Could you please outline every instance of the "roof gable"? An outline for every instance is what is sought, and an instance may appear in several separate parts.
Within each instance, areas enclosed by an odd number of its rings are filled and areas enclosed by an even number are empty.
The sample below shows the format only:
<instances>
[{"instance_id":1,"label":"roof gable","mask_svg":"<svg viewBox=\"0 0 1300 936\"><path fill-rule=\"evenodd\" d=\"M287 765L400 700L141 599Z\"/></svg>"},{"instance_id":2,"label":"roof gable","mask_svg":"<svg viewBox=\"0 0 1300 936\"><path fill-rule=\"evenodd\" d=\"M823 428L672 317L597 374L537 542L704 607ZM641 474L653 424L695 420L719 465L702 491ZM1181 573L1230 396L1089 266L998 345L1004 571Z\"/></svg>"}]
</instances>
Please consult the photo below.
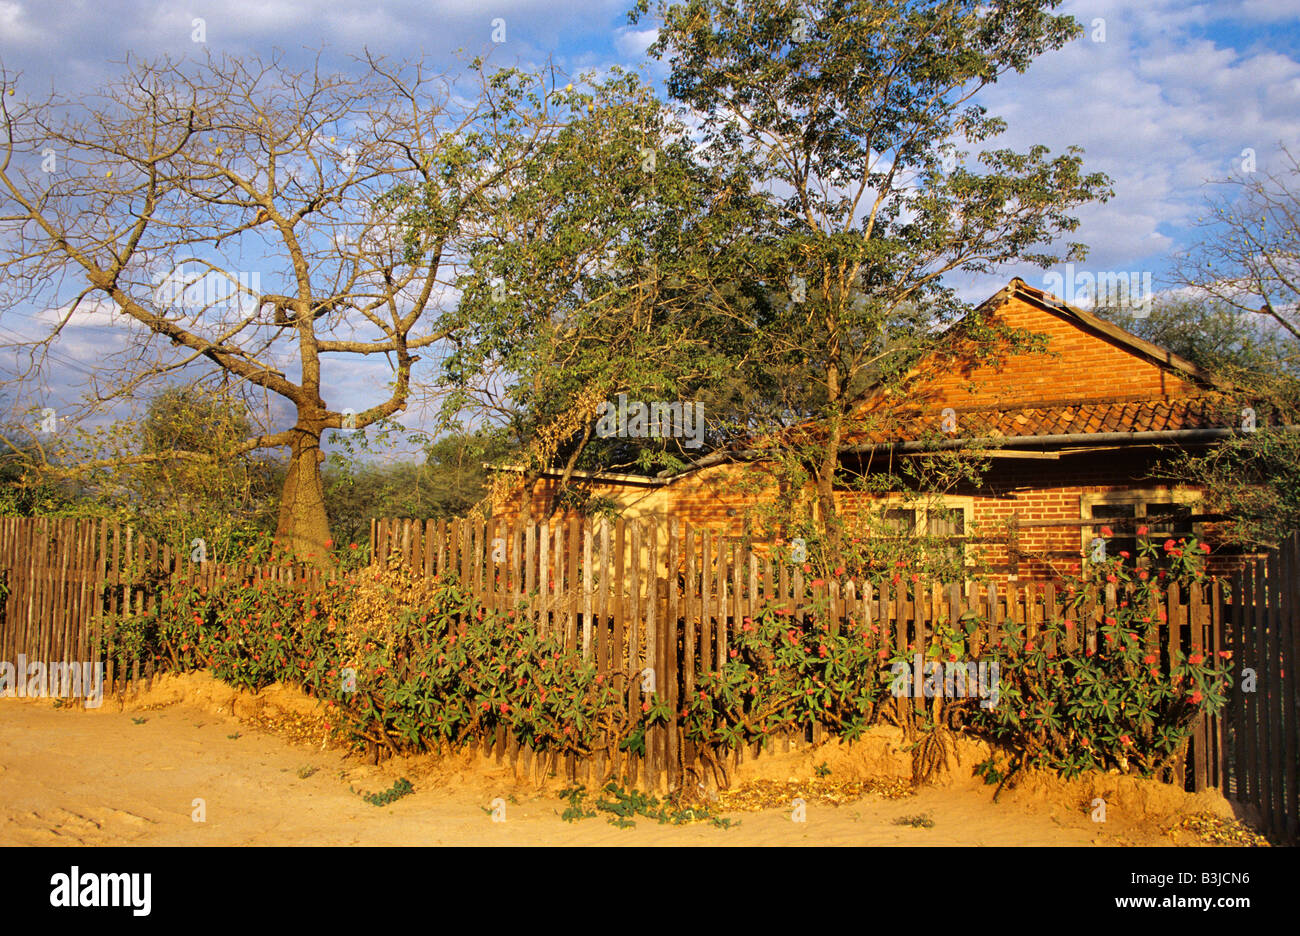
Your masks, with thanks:
<instances>
[{"instance_id":1,"label":"roof gable","mask_svg":"<svg viewBox=\"0 0 1300 936\"><path fill-rule=\"evenodd\" d=\"M959 409L1019 408L1036 404L1152 400L1201 395L1217 381L1196 366L1089 313L1059 303L1051 296L1015 280L979 308L1009 326L1046 337L1046 351L1014 354L997 363L963 362L960 347L950 347L919 362L905 392L908 398L926 398L938 406Z\"/></svg>"},{"instance_id":2,"label":"roof gable","mask_svg":"<svg viewBox=\"0 0 1300 936\"><path fill-rule=\"evenodd\" d=\"M996 363L975 352L973 341L954 328L951 342L917 362L900 388L885 390L866 403L860 412L868 421L854 441L914 439L931 432L1001 436L1048 435L1089 432L1170 430L1222 425L1223 392L1231 389L1227 384L1193 364L1090 313L1063 304L1053 296L1014 278L1003 290L986 300L973 314L991 316L1010 327L1045 337L1046 350L1009 354ZM957 416L958 429L942 417L948 408Z\"/></svg>"}]
</instances>

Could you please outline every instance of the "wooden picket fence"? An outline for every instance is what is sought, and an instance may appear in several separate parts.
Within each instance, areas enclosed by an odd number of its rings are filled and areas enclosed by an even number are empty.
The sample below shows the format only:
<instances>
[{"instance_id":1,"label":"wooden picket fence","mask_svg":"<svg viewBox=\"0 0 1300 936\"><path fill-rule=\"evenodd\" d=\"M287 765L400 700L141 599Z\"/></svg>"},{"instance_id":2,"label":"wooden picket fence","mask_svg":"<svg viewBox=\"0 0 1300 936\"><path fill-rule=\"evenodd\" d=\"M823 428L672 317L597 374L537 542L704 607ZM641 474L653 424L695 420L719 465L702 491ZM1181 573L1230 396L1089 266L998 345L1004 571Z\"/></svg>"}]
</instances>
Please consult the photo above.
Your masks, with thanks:
<instances>
[{"instance_id":1,"label":"wooden picket fence","mask_svg":"<svg viewBox=\"0 0 1300 936\"><path fill-rule=\"evenodd\" d=\"M98 519L0 518L0 580L5 588L4 617L0 624L0 661L15 662L21 654L29 660L51 662L105 662L106 693L121 690L130 682L154 675L154 661L133 657L122 667L117 666L118 648L109 643L101 656L93 651L102 638L105 616L155 610L160 585L182 581L211 585L223 579L245 581L260 578L306 582L309 587L319 586L321 572L300 566L241 563L192 562L188 552L179 552L142 535L127 525Z\"/></svg>"},{"instance_id":2,"label":"wooden picket fence","mask_svg":"<svg viewBox=\"0 0 1300 936\"><path fill-rule=\"evenodd\" d=\"M563 635L566 645L595 660L598 671L627 682L629 707L641 705L641 682L665 693L674 714L693 690L700 673L722 670L735 629L767 604L793 611L815 604L825 609L832 629L876 627L889 648L924 647L938 625L957 626L968 610L990 624L976 634L974 652L996 640L1007 622L1024 626L1028 635L1060 616L1066 603L1053 584L1014 587L903 580L899 584L809 579L799 565L778 561L772 545L668 520L598 520L572 518L555 521L379 519L372 521L373 562L396 560L424 577L453 573L481 606L514 609L544 633ZM1218 581L1186 590L1171 584L1161 605L1168 617L1152 647L1166 668L1176 653L1215 652L1227 646L1224 590ZM675 714L669 724L650 731L644 756L628 757L616 772L671 787L703 778L701 761L737 764L753 751L697 751L680 735ZM1226 784L1229 769L1224 718L1212 716L1197 723L1185 754L1172 765L1167 779L1193 791ZM1061 651L1068 654L1095 650L1104 618L1120 599L1113 584L1104 593L1088 596ZM772 739L777 750L822 737L816 726L803 737ZM496 756L519 756L507 743Z\"/></svg>"},{"instance_id":3,"label":"wooden picket fence","mask_svg":"<svg viewBox=\"0 0 1300 936\"><path fill-rule=\"evenodd\" d=\"M778 561L772 546L675 521L619 519L612 521L568 519L547 522L383 519L372 521L372 563L394 558L426 577L453 572L482 606L515 609L544 633L558 634L628 690L628 706L640 706L644 690L665 693L675 713L702 673L721 669L737 626L768 603L794 611L816 601L826 609L832 627L876 628L894 647L923 646L935 628L972 611L990 625L976 637L985 645L1010 621L1033 631L1059 615L1065 603L1053 585L1016 587L903 581L876 587L864 582L807 580L800 566ZM1220 581L1182 593L1172 585L1161 603L1169 618L1158 635L1163 666L1175 652L1233 653L1235 686L1226 712L1198 723L1185 756L1167 778L1195 791L1214 787L1258 813L1258 821L1278 839L1297 840L1300 688L1297 675L1300 596L1300 541L1293 536L1281 549L1242 568L1225 589ZM154 608L160 586L180 580L202 583L269 578L320 587L320 571L283 565L198 563L119 524L97 520L0 517L0 583L4 597L0 634L0 661L84 662L99 659L95 651L107 615ZM698 751L682 737L675 719L648 735L644 749L613 763L568 764L578 777L618 775L661 787L714 779L702 764L734 765L759 751ZM1067 654L1095 648L1102 619L1118 598L1113 587L1088 598L1063 649ZM152 674L152 661L138 659L108 676L110 691ZM491 753L540 768L541 758L500 736ZM769 739L769 749L781 750L821 738L814 733ZM1254 692L1244 691L1246 669L1253 671Z\"/></svg>"},{"instance_id":4,"label":"wooden picket fence","mask_svg":"<svg viewBox=\"0 0 1300 936\"><path fill-rule=\"evenodd\" d=\"M1240 666L1233 671L1238 682L1226 718L1222 745L1231 747L1231 769L1221 785L1227 795L1254 808L1256 821L1272 836L1293 843L1300 841L1300 789L1296 775L1300 754L1300 679L1296 671L1300 650L1300 533L1294 534L1264 558L1250 562L1232 578L1233 601L1231 607L1230 648Z\"/></svg>"}]
</instances>

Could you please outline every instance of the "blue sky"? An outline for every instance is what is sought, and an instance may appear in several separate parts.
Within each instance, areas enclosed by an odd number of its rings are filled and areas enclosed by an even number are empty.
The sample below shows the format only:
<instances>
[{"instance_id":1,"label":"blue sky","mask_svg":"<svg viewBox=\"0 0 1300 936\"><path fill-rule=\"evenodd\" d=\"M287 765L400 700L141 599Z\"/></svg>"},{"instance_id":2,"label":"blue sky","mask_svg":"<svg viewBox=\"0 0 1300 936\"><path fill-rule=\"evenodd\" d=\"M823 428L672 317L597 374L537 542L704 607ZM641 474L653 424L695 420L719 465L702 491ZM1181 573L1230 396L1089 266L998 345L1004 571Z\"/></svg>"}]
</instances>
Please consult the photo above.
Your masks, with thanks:
<instances>
[{"instance_id":1,"label":"blue sky","mask_svg":"<svg viewBox=\"0 0 1300 936\"><path fill-rule=\"evenodd\" d=\"M1082 226L1074 237L1092 248L1083 270L1151 271L1158 287L1173 255L1189 246L1213 181L1241 171L1243 150L1253 150L1259 173L1275 166L1280 142L1300 148L1300 0L1072 0L1061 8L1081 21L1086 35L1060 52L1043 57L1023 76L1012 76L984 94L983 103L1008 121L1009 130L996 144L1022 149L1039 142L1058 152L1073 144L1085 148L1085 167L1111 175L1116 194L1108 203L1080 211ZM327 63L341 64L366 47L398 59L422 53L450 72L467 56L488 53L493 64L538 67L549 61L568 74L617 64L644 68L652 80L662 79L663 67L643 55L654 34L652 22L635 27L627 23L628 0L461 0L421 2L274 0L203 2L0 0L0 62L31 88L54 87L66 93L101 86L125 58L221 53L285 51L290 61L306 61L323 47ZM57 358L40 382L29 384L26 404L63 405L84 382L81 373L113 339L101 325L87 324L69 329L55 349ZM355 367L336 376L340 395L360 409L379 398L375 373ZM1044 270L1010 267L997 277L953 281L966 298L978 300L994 292L1014 274L1043 287ZM29 319L0 317L0 342L28 327ZM504 20L506 42L491 42L496 19ZM195 18L202 18L205 43L193 42ZM0 348L0 368L12 370L12 352Z\"/></svg>"}]
</instances>

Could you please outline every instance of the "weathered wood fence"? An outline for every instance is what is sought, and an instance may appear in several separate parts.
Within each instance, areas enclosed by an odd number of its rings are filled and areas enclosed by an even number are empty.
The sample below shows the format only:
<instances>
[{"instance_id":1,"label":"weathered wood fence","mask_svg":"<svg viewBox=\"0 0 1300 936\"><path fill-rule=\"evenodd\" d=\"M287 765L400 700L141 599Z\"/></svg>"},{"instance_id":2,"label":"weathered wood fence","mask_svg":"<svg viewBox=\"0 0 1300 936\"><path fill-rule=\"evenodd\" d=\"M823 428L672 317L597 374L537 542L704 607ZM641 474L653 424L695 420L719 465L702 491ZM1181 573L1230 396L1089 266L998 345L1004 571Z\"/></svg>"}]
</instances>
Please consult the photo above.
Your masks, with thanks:
<instances>
[{"instance_id":1,"label":"weathered wood fence","mask_svg":"<svg viewBox=\"0 0 1300 936\"><path fill-rule=\"evenodd\" d=\"M1237 681L1226 716L1222 745L1231 748L1231 769L1221 785L1226 794L1253 807L1263 828L1274 836L1295 843L1300 840L1300 788L1296 774L1300 757L1300 680L1296 669L1300 654L1300 533L1296 533L1262 559L1249 562L1232 580L1234 599L1230 611L1229 645L1239 665L1234 674Z\"/></svg>"},{"instance_id":2,"label":"weathered wood fence","mask_svg":"<svg viewBox=\"0 0 1300 936\"><path fill-rule=\"evenodd\" d=\"M629 705L640 705L643 690L665 693L675 713L702 673L722 668L736 628L766 603L794 609L821 602L834 627L875 627L894 647L923 646L938 626L957 622L968 609L990 624L976 637L991 642L1008 621L1033 630L1059 615L1066 602L1053 586L946 585L905 579L875 587L863 582L810 579L799 565L779 561L770 545L682 523L618 518L614 522L570 519L548 522L375 520L372 524L372 562L394 557L426 577L453 572L483 606L516 608L545 633L557 634L629 689ZM1219 581L1183 593L1173 585L1163 597L1168 620L1158 635L1163 666L1175 652L1233 652L1235 685L1223 717L1203 719L1172 779L1195 791L1213 786L1258 811L1260 821L1273 835L1296 840L1300 746L1297 611L1300 607L1300 540L1293 536L1282 548L1234 575L1227 590ZM95 652L106 615L155 607L160 586L180 579L197 582L275 578L319 586L320 572L292 566L201 563L115 523L96 520L0 517L0 571L4 616L0 624L0 661L84 662L101 658ZM690 782L703 754L682 740L676 722L650 732L644 751L629 755L619 771L650 784ZM1088 597L1063 650L1068 653L1095 648L1101 621L1117 599L1114 590ZM152 673L152 661L136 659L122 671L109 671L109 689ZM497 757L521 755L508 741L493 748ZM777 750L806 739L773 738ZM758 751L724 752L733 763Z\"/></svg>"},{"instance_id":3,"label":"weathered wood fence","mask_svg":"<svg viewBox=\"0 0 1300 936\"><path fill-rule=\"evenodd\" d=\"M825 609L832 628L877 628L883 648L924 647L939 625L957 626L968 610L989 624L975 634L975 650L994 642L1007 623L1021 625L1031 637L1045 622L1061 617L1068 601L1053 585L943 584L905 578L876 586L847 579L823 581L806 575L801 565L779 560L771 545L671 521L569 519L540 523L511 520L426 521L391 519L372 520L373 562L394 558L425 577L453 573L484 607L515 608L544 633L556 634L597 664L598 671L658 687L676 714L701 673L722 669L735 630L767 604L792 610L815 603ZM1186 590L1171 584L1160 603L1168 616L1152 646L1166 668L1177 653L1216 652L1227 647L1224 588L1218 581ZM1168 779L1195 791L1226 784L1230 765L1224 718L1212 716L1197 723L1184 757L1175 762ZM651 732L644 759L630 759L624 772L676 784L678 765L693 765L702 752L682 749L675 715L669 725ZM1103 620L1120 599L1112 585L1104 593L1088 595L1061 650L1066 654L1095 650ZM629 706L640 704L639 686L630 683ZM803 739L776 738L780 749ZM734 751L725 754L738 762L746 752ZM820 740L815 728L806 740Z\"/></svg>"},{"instance_id":4,"label":"weathered wood fence","mask_svg":"<svg viewBox=\"0 0 1300 936\"><path fill-rule=\"evenodd\" d=\"M102 639L104 616L155 609L160 585L180 580L211 584L223 579L242 581L260 577L319 583L320 572L299 566L192 562L189 552L181 552L143 536L129 526L105 520L48 518L0 518L0 585L4 588L3 619L0 623L0 661L16 662L19 656L44 663L105 661L106 693L122 687L126 682L153 675L153 660L133 658L121 669L114 661L121 656L111 642L100 656L94 649Z\"/></svg>"}]
</instances>

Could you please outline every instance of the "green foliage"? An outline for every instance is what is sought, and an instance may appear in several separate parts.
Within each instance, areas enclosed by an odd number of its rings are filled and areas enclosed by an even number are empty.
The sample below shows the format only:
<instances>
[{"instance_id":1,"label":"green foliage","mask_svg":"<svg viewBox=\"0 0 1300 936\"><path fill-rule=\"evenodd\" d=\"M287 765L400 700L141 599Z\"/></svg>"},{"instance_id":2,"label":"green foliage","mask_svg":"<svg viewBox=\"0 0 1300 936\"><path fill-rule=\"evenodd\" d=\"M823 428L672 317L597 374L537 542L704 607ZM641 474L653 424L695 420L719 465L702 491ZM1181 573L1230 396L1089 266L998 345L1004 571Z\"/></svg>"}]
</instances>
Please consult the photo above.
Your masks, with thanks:
<instances>
[{"instance_id":1,"label":"green foliage","mask_svg":"<svg viewBox=\"0 0 1300 936\"><path fill-rule=\"evenodd\" d=\"M730 649L720 671L698 675L694 694L682 700L685 736L701 744L735 746L820 722L845 739L854 740L873 722L880 703L888 697L888 678L880 663L888 657L892 638L877 625L831 630L819 608L795 615L786 607L765 607L755 618L745 618L730 639Z\"/></svg>"},{"instance_id":2,"label":"green foliage","mask_svg":"<svg viewBox=\"0 0 1300 936\"><path fill-rule=\"evenodd\" d=\"M981 362L1028 346L1027 336L971 313L942 279L947 272L992 273L1008 262L1044 266L1085 256L1081 243L1053 251L1052 242L1077 228L1074 209L1110 195L1105 175L1084 173L1077 148L1051 159L1046 148L984 150L969 158L960 145L984 145L1006 128L969 97L1080 33L1073 18L1051 15L1057 0L1022 0L991 5L974 0L876 1L848 5L832 0L795 4L774 0L738 5L722 0L657 3L660 28L650 54L668 61L668 92L698 120L708 160L735 166L764 200L726 241L734 277L745 284L742 299L726 306L740 333L730 430L737 435L770 436L756 445L775 459L788 488L799 490L805 474L816 479L821 524L832 533L836 510L831 493L841 445L881 425L863 414L863 405L886 384L900 382L921 354L955 348L957 335L941 328L959 322L966 355ZM650 12L650 0L642 0L630 15L633 22ZM804 434L780 431L793 423L815 427Z\"/></svg>"},{"instance_id":3,"label":"green foliage","mask_svg":"<svg viewBox=\"0 0 1300 936\"><path fill-rule=\"evenodd\" d=\"M208 561L229 561L272 532L276 517L276 494L283 474L279 464L242 454L238 448L252 429L247 410L242 401L194 386L172 386L153 395L141 420L121 420L93 430L70 428L38 447L33 443L0 459L0 473L8 482L0 495L0 511L23 515L100 517L130 524L141 533L188 556L194 539L203 539Z\"/></svg>"},{"instance_id":4,"label":"green foliage","mask_svg":"<svg viewBox=\"0 0 1300 936\"><path fill-rule=\"evenodd\" d=\"M1293 340L1265 318L1250 315L1221 301L1167 295L1154 301L1147 316L1140 318L1129 308L1099 308L1096 312L1129 331L1213 373L1257 388L1276 383L1293 383L1300 372L1300 362L1294 354Z\"/></svg>"},{"instance_id":5,"label":"green foliage","mask_svg":"<svg viewBox=\"0 0 1300 936\"><path fill-rule=\"evenodd\" d=\"M414 787L407 778L399 778L388 790L378 793L360 794L366 802L378 807L382 807L414 792Z\"/></svg>"},{"instance_id":6,"label":"green foliage","mask_svg":"<svg viewBox=\"0 0 1300 936\"><path fill-rule=\"evenodd\" d=\"M361 458L375 441L369 432L363 441L342 432L336 436L347 446L332 453L324 474L326 508L335 542L366 542L372 517L454 518L464 516L488 494L486 465L506 458L509 449L500 435L486 431L448 435L422 444L423 461L410 460L385 463Z\"/></svg>"},{"instance_id":7,"label":"green foliage","mask_svg":"<svg viewBox=\"0 0 1300 936\"><path fill-rule=\"evenodd\" d=\"M718 290L735 291L734 278L722 274L721 246L730 232L746 224L749 184L730 170L697 158L686 130L636 76L616 67L602 79L590 74L544 95L525 93L522 76L512 72L499 74L501 119L532 128L541 119L561 121L554 132L540 139L522 135L499 161L518 165L484 206L482 234L471 246L471 263L457 282L461 300L451 317L461 341L442 366L452 392L443 411L450 423L471 412L489 417L522 448L518 454L525 468L549 467L553 462L642 472L684 464L681 438L602 439L592 431L598 404L624 392L639 400L692 401L730 371L738 334L733 322L722 316Z\"/></svg>"},{"instance_id":8,"label":"green foliage","mask_svg":"<svg viewBox=\"0 0 1300 936\"><path fill-rule=\"evenodd\" d=\"M934 828L935 822L929 813L915 815L898 817L894 820L892 824L903 826L909 826L915 828Z\"/></svg>"},{"instance_id":9,"label":"green foliage","mask_svg":"<svg viewBox=\"0 0 1300 936\"><path fill-rule=\"evenodd\" d=\"M1229 438L1202 454L1182 454L1170 471L1186 483L1204 488L1203 505L1206 510L1228 514L1232 518L1220 527L1225 540L1250 548L1275 546L1300 526L1300 435L1282 427L1260 427L1255 432Z\"/></svg>"},{"instance_id":10,"label":"green foliage","mask_svg":"<svg viewBox=\"0 0 1300 936\"><path fill-rule=\"evenodd\" d=\"M569 822L595 817L600 812L609 813L608 822L619 828L635 828L634 817L639 816L655 820L660 824L680 825L706 821L715 827L724 829L736 827L741 822L714 814L709 808L700 806L683 806L670 799L661 801L657 796L625 788L611 780L600 790L605 795L597 799L592 810L585 807L587 792L582 786L561 791L559 796L569 804L560 817Z\"/></svg>"},{"instance_id":11,"label":"green foliage","mask_svg":"<svg viewBox=\"0 0 1300 936\"><path fill-rule=\"evenodd\" d=\"M1159 638L1157 597L1171 581L1190 586L1203 581L1203 547L1194 540L1154 543L1147 538L1137 557L1118 555L1064 590L1066 611L1030 638L1022 626L1004 622L991 642L988 624L972 613L932 629L925 645L901 647L876 623L852 620L831 628L823 605L765 607L730 634L728 654L719 671L697 674L694 689L679 700L680 730L702 750L739 746L821 723L833 735L852 741L883 718L896 723L913 705L895 698L899 665L913 666L917 653L930 665L978 660L997 665L994 696L938 699L908 736L922 761L943 754L949 729L967 728L1000 743L1011 754L1012 767L984 764L980 775L998 784L1028 765L1071 774L1113 768L1151 775L1181 749L1197 716L1220 709L1225 699L1226 661L1169 649ZM668 701L654 692L629 712L634 673L604 672L554 636L541 636L517 609L487 610L471 601L454 578L414 579L401 570L365 567L341 574L318 593L271 580L163 590L155 614L109 618L104 632L122 666L138 656L178 670L206 668L232 685L253 690L277 681L301 686L325 701L333 734L358 749L400 755L495 738L497 732L540 751L579 755L643 751L647 729L670 720ZM1066 652L1080 631L1080 607L1088 596L1113 585L1117 601L1097 633L1097 647ZM658 805L617 796L604 802L623 821L635 813Z\"/></svg>"},{"instance_id":12,"label":"green foliage","mask_svg":"<svg viewBox=\"0 0 1300 936\"><path fill-rule=\"evenodd\" d=\"M1049 768L1066 776L1116 767L1150 776L1183 747L1199 714L1220 711L1226 700L1228 651L1218 660L1203 652L1172 651L1160 637L1165 611L1156 604L1163 590L1174 580L1193 587L1204 581L1203 563L1205 548L1195 540L1168 540L1160 545L1141 539L1137 558L1118 556L1091 568L1090 580L1073 589L1063 617L1045 623L1032 640L1021 626L1008 624L992 651L1001 664L998 703L976 709L970 725L1006 745L1013 753L1015 771L1027 766ZM1071 639L1084 642L1082 611L1087 595L1109 586L1117 588L1117 602L1097 629L1096 648L1084 646L1081 652L1065 653ZM1162 552L1169 568L1150 570ZM997 769L991 765L983 773L987 780Z\"/></svg>"}]
</instances>

